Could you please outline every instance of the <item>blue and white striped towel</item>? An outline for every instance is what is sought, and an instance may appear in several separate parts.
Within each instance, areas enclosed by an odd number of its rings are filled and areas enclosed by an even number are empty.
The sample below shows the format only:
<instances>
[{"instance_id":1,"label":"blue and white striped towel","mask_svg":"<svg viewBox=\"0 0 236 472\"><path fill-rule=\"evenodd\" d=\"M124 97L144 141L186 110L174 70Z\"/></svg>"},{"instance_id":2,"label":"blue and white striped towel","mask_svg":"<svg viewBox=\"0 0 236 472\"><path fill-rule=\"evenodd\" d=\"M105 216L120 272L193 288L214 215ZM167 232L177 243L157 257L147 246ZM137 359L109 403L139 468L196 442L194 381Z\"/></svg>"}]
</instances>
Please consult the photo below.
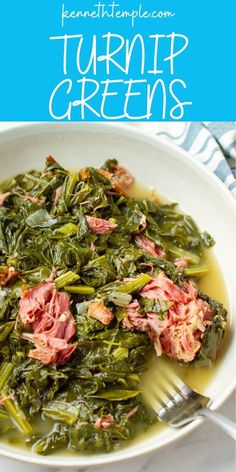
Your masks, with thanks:
<instances>
[{"instance_id":1,"label":"blue and white striped towel","mask_svg":"<svg viewBox=\"0 0 236 472\"><path fill-rule=\"evenodd\" d=\"M171 122L163 123L160 122L154 123L143 123L139 125L148 132L157 134L161 139L170 140L184 149L197 159L203 163L213 172L218 176L236 198L236 122L210 122L198 123L200 122L188 123L181 122L175 123Z\"/></svg>"}]
</instances>

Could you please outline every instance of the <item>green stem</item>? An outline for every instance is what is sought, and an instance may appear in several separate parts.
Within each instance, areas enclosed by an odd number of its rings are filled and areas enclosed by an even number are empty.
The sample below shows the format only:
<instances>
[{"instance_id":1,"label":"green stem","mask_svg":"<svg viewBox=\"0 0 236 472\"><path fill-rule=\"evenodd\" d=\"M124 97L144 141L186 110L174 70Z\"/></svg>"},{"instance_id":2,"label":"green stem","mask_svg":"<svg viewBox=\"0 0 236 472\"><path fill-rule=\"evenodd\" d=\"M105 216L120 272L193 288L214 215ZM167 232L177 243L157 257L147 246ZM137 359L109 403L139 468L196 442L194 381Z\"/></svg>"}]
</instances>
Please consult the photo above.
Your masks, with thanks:
<instances>
[{"instance_id":1,"label":"green stem","mask_svg":"<svg viewBox=\"0 0 236 472\"><path fill-rule=\"evenodd\" d=\"M6 409L9 414L12 421L19 430L26 435L32 435L33 433L33 428L25 417L24 413L23 412L20 408L18 404L11 399L8 398L8 392L5 390L3 393L3 397L5 397L6 399L3 398L2 401Z\"/></svg>"},{"instance_id":2,"label":"green stem","mask_svg":"<svg viewBox=\"0 0 236 472\"><path fill-rule=\"evenodd\" d=\"M3 342L9 335L13 329L14 327L15 321L11 322L7 322L0 326L0 342Z\"/></svg>"},{"instance_id":3,"label":"green stem","mask_svg":"<svg viewBox=\"0 0 236 472\"><path fill-rule=\"evenodd\" d=\"M64 199L66 206L69 204L71 198L76 185L79 179L78 176L78 174L72 172L68 174L66 188Z\"/></svg>"},{"instance_id":4,"label":"green stem","mask_svg":"<svg viewBox=\"0 0 236 472\"><path fill-rule=\"evenodd\" d=\"M0 422L6 421L9 420L9 416L7 412L1 407L0 410Z\"/></svg>"},{"instance_id":5,"label":"green stem","mask_svg":"<svg viewBox=\"0 0 236 472\"><path fill-rule=\"evenodd\" d=\"M27 173L25 175L26 179L27 177L30 181L31 179L34 183L42 185L43 182L47 183L46 179L42 177L38 177L34 175Z\"/></svg>"},{"instance_id":6,"label":"green stem","mask_svg":"<svg viewBox=\"0 0 236 472\"><path fill-rule=\"evenodd\" d=\"M4 362L1 367L0 372L0 391L2 390L11 374L14 368L14 365L11 363Z\"/></svg>"},{"instance_id":7,"label":"green stem","mask_svg":"<svg viewBox=\"0 0 236 472\"><path fill-rule=\"evenodd\" d=\"M151 279L151 277L147 274L142 274L134 280L123 285L119 286L117 291L130 294L138 291L148 283Z\"/></svg>"},{"instance_id":8,"label":"green stem","mask_svg":"<svg viewBox=\"0 0 236 472\"><path fill-rule=\"evenodd\" d=\"M13 370L14 365L11 363L4 362L0 370L0 388L2 396L2 402L5 408L9 414L12 421L18 428L22 432L27 435L33 434L33 429L27 420L24 414L19 407L16 402L9 398L9 393L6 389L2 390L7 382L7 381Z\"/></svg>"},{"instance_id":9,"label":"green stem","mask_svg":"<svg viewBox=\"0 0 236 472\"><path fill-rule=\"evenodd\" d=\"M58 277L54 280L54 284L55 283L57 288L59 289L71 284L72 284L80 279L80 276L72 271L69 271L64 274Z\"/></svg>"},{"instance_id":10,"label":"green stem","mask_svg":"<svg viewBox=\"0 0 236 472\"><path fill-rule=\"evenodd\" d=\"M92 295L95 293L95 289L93 287L87 286L77 285L79 286L67 286L65 287L65 291L71 293L85 295Z\"/></svg>"},{"instance_id":11,"label":"green stem","mask_svg":"<svg viewBox=\"0 0 236 472\"><path fill-rule=\"evenodd\" d=\"M205 264L201 265L196 265L191 267L191 266L184 269L184 275L188 277L189 276L195 277L199 277L204 275L210 271L209 266Z\"/></svg>"},{"instance_id":12,"label":"green stem","mask_svg":"<svg viewBox=\"0 0 236 472\"><path fill-rule=\"evenodd\" d=\"M168 247L167 248L171 255L177 257L181 258L184 257L188 258L189 262L195 264L199 264L200 260L199 256L198 256L192 252L184 250L175 246L168 245Z\"/></svg>"}]
</instances>

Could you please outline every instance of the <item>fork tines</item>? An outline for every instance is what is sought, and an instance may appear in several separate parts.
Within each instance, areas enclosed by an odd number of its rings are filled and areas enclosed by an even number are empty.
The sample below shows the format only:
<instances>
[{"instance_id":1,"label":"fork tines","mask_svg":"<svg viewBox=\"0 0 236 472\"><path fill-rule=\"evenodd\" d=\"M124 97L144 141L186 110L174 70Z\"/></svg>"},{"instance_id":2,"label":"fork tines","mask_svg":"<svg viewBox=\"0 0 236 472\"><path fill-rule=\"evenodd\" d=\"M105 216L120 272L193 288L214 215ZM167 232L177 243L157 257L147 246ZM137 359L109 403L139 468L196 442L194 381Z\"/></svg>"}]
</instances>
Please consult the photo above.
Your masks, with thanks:
<instances>
[{"instance_id":1,"label":"fork tines","mask_svg":"<svg viewBox=\"0 0 236 472\"><path fill-rule=\"evenodd\" d=\"M159 419L161 420L177 426L187 420L191 413L209 402L209 399L197 393L187 386L175 372L169 367L168 362L157 358L143 379L143 386L142 391L144 399L154 410L157 414Z\"/></svg>"}]
</instances>

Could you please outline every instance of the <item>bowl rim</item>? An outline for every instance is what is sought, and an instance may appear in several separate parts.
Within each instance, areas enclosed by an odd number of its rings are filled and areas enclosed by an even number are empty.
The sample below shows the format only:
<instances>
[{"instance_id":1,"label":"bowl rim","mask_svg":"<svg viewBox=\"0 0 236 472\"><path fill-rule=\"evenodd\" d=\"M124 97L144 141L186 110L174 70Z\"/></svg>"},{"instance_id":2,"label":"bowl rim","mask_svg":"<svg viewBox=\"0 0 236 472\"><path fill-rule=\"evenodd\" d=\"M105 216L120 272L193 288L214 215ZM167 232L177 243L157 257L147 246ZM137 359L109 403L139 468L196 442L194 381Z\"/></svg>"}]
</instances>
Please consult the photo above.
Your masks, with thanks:
<instances>
[{"instance_id":1,"label":"bowl rim","mask_svg":"<svg viewBox=\"0 0 236 472\"><path fill-rule=\"evenodd\" d=\"M81 132L85 131L90 132L101 132L118 135L144 142L157 148L161 151L168 151L178 159L194 170L197 169L201 171L216 190L218 189L224 199L231 207L236 219L236 200L221 180L201 162L196 159L190 154L175 143L162 139L156 135L143 130L138 127L135 128L122 123L98 122L30 122L26 123L16 123L8 129L0 130L0 144L12 140L29 135L49 134L60 131L64 133L77 131ZM89 456L50 456L50 461L47 457L35 455L31 455L27 452L2 448L0 442L0 455L4 457L26 463L43 466L51 468L56 467L90 467L115 463L153 453L158 450L178 441L189 433L195 430L204 420L203 418L194 420L180 430L178 436L166 440L164 437L157 447L151 444L138 451L129 451L128 447L123 449L121 454L115 458L113 453L105 455ZM236 388L236 378L232 378L232 380L225 389L224 394L220 399L216 399L212 409L218 409ZM71 458L68 464L67 457Z\"/></svg>"}]
</instances>

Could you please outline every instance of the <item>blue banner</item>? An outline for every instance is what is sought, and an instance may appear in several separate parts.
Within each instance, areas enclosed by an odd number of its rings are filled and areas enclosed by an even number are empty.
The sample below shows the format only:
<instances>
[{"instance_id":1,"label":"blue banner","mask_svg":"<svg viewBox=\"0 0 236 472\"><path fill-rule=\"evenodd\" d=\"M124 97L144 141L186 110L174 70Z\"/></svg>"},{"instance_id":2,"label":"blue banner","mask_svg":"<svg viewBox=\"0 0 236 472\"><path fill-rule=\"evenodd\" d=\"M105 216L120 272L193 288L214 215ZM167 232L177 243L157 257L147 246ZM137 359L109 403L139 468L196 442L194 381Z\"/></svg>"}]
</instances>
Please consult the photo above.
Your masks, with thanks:
<instances>
[{"instance_id":1,"label":"blue banner","mask_svg":"<svg viewBox=\"0 0 236 472\"><path fill-rule=\"evenodd\" d=\"M2 3L0 12L1 60L0 89L0 120L5 121L194 121L232 121L236 119L235 66L235 53L236 49L235 30L236 2L231 0L219 6L213 1L190 2L186 0L129 0L42 0L38 2L15 0Z\"/></svg>"}]
</instances>

